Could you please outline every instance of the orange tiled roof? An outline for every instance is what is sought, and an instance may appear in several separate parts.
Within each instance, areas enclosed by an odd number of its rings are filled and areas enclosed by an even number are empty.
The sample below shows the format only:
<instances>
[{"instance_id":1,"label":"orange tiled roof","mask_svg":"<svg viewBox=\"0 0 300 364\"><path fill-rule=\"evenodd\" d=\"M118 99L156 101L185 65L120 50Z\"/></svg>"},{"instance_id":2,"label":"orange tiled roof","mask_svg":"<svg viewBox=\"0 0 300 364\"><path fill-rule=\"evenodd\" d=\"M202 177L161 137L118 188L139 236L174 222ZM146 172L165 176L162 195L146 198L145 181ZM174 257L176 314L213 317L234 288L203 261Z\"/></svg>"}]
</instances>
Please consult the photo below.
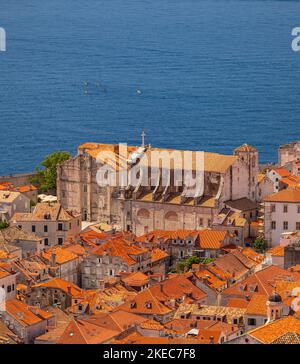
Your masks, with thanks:
<instances>
[{"instance_id":1,"label":"orange tiled roof","mask_svg":"<svg viewBox=\"0 0 300 364\"><path fill-rule=\"evenodd\" d=\"M241 277L247 273L249 268L240 260L241 256L236 257L236 253L229 253L225 255L218 258L212 263L208 265L209 269L214 269L216 266L219 270L223 271L223 275L225 275L228 277L237 279Z\"/></svg>"},{"instance_id":2,"label":"orange tiled roof","mask_svg":"<svg viewBox=\"0 0 300 364\"><path fill-rule=\"evenodd\" d=\"M128 275L127 277L123 278L122 277L122 281L130 286L136 287L134 286L143 286L148 284L149 282L149 277L147 276L143 273L139 271Z\"/></svg>"},{"instance_id":3,"label":"orange tiled roof","mask_svg":"<svg viewBox=\"0 0 300 364\"><path fill-rule=\"evenodd\" d=\"M114 344L133 344L142 345L140 344L147 345L164 345L168 344L181 345L186 345L201 344L200 339L196 338L187 338L165 337L146 337L136 332L125 337L125 338L113 341Z\"/></svg>"},{"instance_id":4,"label":"orange tiled roof","mask_svg":"<svg viewBox=\"0 0 300 364\"><path fill-rule=\"evenodd\" d=\"M0 268L0 279L4 278L10 275L12 273L9 273L9 272L5 270Z\"/></svg>"},{"instance_id":5,"label":"orange tiled roof","mask_svg":"<svg viewBox=\"0 0 300 364\"><path fill-rule=\"evenodd\" d=\"M139 326L143 329L155 330L160 331L164 329L164 327L157 321L153 319L151 319L146 321L145 321L140 324Z\"/></svg>"},{"instance_id":6,"label":"orange tiled roof","mask_svg":"<svg viewBox=\"0 0 300 364\"><path fill-rule=\"evenodd\" d=\"M24 193L32 191L36 191L37 189L38 188L33 185L30 184L26 185L25 185L18 187L13 188L14 191L18 191L19 192Z\"/></svg>"},{"instance_id":7,"label":"orange tiled roof","mask_svg":"<svg viewBox=\"0 0 300 364\"><path fill-rule=\"evenodd\" d=\"M300 264L296 264L296 265L289 267L288 270L292 272L299 272L300 274Z\"/></svg>"},{"instance_id":8,"label":"orange tiled roof","mask_svg":"<svg viewBox=\"0 0 300 364\"><path fill-rule=\"evenodd\" d=\"M222 292L222 295L233 295L240 298L248 296L252 297L251 296L256 293L264 295L270 295L273 291L275 284L277 280L300 280L300 274L295 272L290 272L279 267L274 265L271 265L259 271L227 288Z\"/></svg>"},{"instance_id":9,"label":"orange tiled roof","mask_svg":"<svg viewBox=\"0 0 300 364\"><path fill-rule=\"evenodd\" d=\"M45 312L47 311L42 310L37 307L33 307L31 308L24 303L18 300L14 299L6 301L6 311L12 316L23 326L30 326L40 322L44 319L47 319L53 316L52 314Z\"/></svg>"},{"instance_id":10,"label":"orange tiled roof","mask_svg":"<svg viewBox=\"0 0 300 364\"><path fill-rule=\"evenodd\" d=\"M267 314L267 307L266 303L268 299L268 296L259 294L253 294L249 303L246 309L246 314L251 315L259 315L266 316Z\"/></svg>"},{"instance_id":11,"label":"orange tiled roof","mask_svg":"<svg viewBox=\"0 0 300 364\"><path fill-rule=\"evenodd\" d=\"M89 322L95 325L117 331L120 333L129 328L129 327L133 327L137 325L140 325L148 320L148 319L138 315L118 309L116 311L105 314L100 314L88 316L84 321Z\"/></svg>"},{"instance_id":12,"label":"orange tiled roof","mask_svg":"<svg viewBox=\"0 0 300 364\"><path fill-rule=\"evenodd\" d=\"M194 274L200 279L206 279L207 283L208 286L216 290L217 290L226 286L226 280L222 280L220 279L207 269L203 269L199 271Z\"/></svg>"},{"instance_id":13,"label":"orange tiled roof","mask_svg":"<svg viewBox=\"0 0 300 364\"><path fill-rule=\"evenodd\" d=\"M141 236L137 237L136 240L138 242L147 242L156 243L165 242L168 240L184 240L191 237L196 238L200 232L196 230L192 230L182 229L180 230L171 231L165 230L155 230L151 232Z\"/></svg>"},{"instance_id":14,"label":"orange tiled roof","mask_svg":"<svg viewBox=\"0 0 300 364\"><path fill-rule=\"evenodd\" d=\"M119 148L117 144L106 144L90 143L86 143L78 147L81 149L87 149L87 152L94 158L98 157L99 153L104 152L110 152L106 154L102 153L102 160L113 167L118 169L127 165L126 159L121 156L119 152ZM223 155L215 153L205 152L204 155L204 167L205 171L212 172L225 173L231 165L235 163L237 159L237 156L233 156ZM158 148L151 148L146 149L145 154L148 162L152 167L158 165L155 157L152 161L151 156L152 156L151 152L166 152L168 153L177 152L182 154L186 151L180 150L174 150ZM138 147L131 146L127 146L128 153L136 151ZM196 158L193 158L193 168L196 170L197 165ZM194 155L198 152L190 152Z\"/></svg>"},{"instance_id":15,"label":"orange tiled roof","mask_svg":"<svg viewBox=\"0 0 300 364\"><path fill-rule=\"evenodd\" d=\"M206 229L206 230L199 231L200 241L200 247L203 249L220 249L228 233L225 231L210 230Z\"/></svg>"},{"instance_id":16,"label":"orange tiled roof","mask_svg":"<svg viewBox=\"0 0 300 364\"><path fill-rule=\"evenodd\" d=\"M159 243L166 242L169 240L185 240L191 238L196 242L197 242L200 247L204 249L220 249L222 243L226 237L228 233L225 231L220 231L207 229L203 230L196 230L180 229L182 230L169 231L159 230L155 230L147 234L137 237L136 241L141 242Z\"/></svg>"},{"instance_id":17,"label":"orange tiled roof","mask_svg":"<svg viewBox=\"0 0 300 364\"><path fill-rule=\"evenodd\" d=\"M201 344L207 344L211 343L212 338L213 339L213 343L216 344L218 343L222 334L222 330L214 329L216 330L208 329L210 330L204 329L200 329L198 334L198 338Z\"/></svg>"},{"instance_id":18,"label":"orange tiled roof","mask_svg":"<svg viewBox=\"0 0 300 364\"><path fill-rule=\"evenodd\" d=\"M284 246L276 246L268 250L267 251L266 253L271 254L273 256L283 257L284 255Z\"/></svg>"},{"instance_id":19,"label":"orange tiled roof","mask_svg":"<svg viewBox=\"0 0 300 364\"><path fill-rule=\"evenodd\" d=\"M169 278L162 282L151 287L150 286L150 290L155 297L162 301L165 301L169 299L180 298L184 296L191 298L193 300L200 300L206 298L207 294L195 285L188 279L183 275L179 274L179 275L174 274Z\"/></svg>"},{"instance_id":20,"label":"orange tiled roof","mask_svg":"<svg viewBox=\"0 0 300 364\"><path fill-rule=\"evenodd\" d=\"M228 308L229 307L240 308L247 308L249 301L245 300L246 299L234 298L230 298L227 303Z\"/></svg>"},{"instance_id":21,"label":"orange tiled roof","mask_svg":"<svg viewBox=\"0 0 300 364\"><path fill-rule=\"evenodd\" d=\"M89 322L81 320L72 320L68 325L58 340L58 344L99 344L108 342L119 334L119 332L111 329L100 327Z\"/></svg>"},{"instance_id":22,"label":"orange tiled roof","mask_svg":"<svg viewBox=\"0 0 300 364\"><path fill-rule=\"evenodd\" d=\"M282 167L279 168L274 169L274 171L282 177L287 177L291 175L291 173L286 169Z\"/></svg>"},{"instance_id":23,"label":"orange tiled roof","mask_svg":"<svg viewBox=\"0 0 300 364\"><path fill-rule=\"evenodd\" d=\"M149 314L164 315L172 312L172 310L160 302L155 296L150 289L147 289L137 294L135 298L129 302L127 302L119 307L119 309L124 310L128 312L139 314Z\"/></svg>"},{"instance_id":24,"label":"orange tiled roof","mask_svg":"<svg viewBox=\"0 0 300 364\"><path fill-rule=\"evenodd\" d=\"M287 316L255 329L247 333L262 343L269 344L288 332L300 334L300 321L291 316Z\"/></svg>"},{"instance_id":25,"label":"orange tiled roof","mask_svg":"<svg viewBox=\"0 0 300 364\"><path fill-rule=\"evenodd\" d=\"M300 189L298 188L294 188L292 189L285 189L276 193L266 197L264 200L266 202L279 202L296 203L300 203Z\"/></svg>"},{"instance_id":26,"label":"orange tiled roof","mask_svg":"<svg viewBox=\"0 0 300 364\"><path fill-rule=\"evenodd\" d=\"M87 252L85 248L82 245L78 244L72 244L65 247L64 250L68 251L78 256L82 256L86 254Z\"/></svg>"},{"instance_id":27,"label":"orange tiled roof","mask_svg":"<svg viewBox=\"0 0 300 364\"><path fill-rule=\"evenodd\" d=\"M153 263L166 258L170 256L164 251L158 248L156 248L151 251L151 262Z\"/></svg>"},{"instance_id":28,"label":"orange tiled roof","mask_svg":"<svg viewBox=\"0 0 300 364\"><path fill-rule=\"evenodd\" d=\"M142 254L147 253L148 250L132 244L124 239L115 238L110 240L94 250L93 253L97 255L102 256L106 254L113 257L119 257L129 265L134 265L136 262L133 257Z\"/></svg>"},{"instance_id":29,"label":"orange tiled roof","mask_svg":"<svg viewBox=\"0 0 300 364\"><path fill-rule=\"evenodd\" d=\"M44 287L60 289L66 293L68 293L70 289L70 291L72 296L75 297L82 296L83 292L81 288L76 285L72 283L59 278L55 278L45 282L44 282L34 285L33 288L38 287Z\"/></svg>"},{"instance_id":30,"label":"orange tiled roof","mask_svg":"<svg viewBox=\"0 0 300 364\"><path fill-rule=\"evenodd\" d=\"M256 263L258 264L263 262L264 260L264 255L262 254L257 253L255 250L249 247L242 249L241 252L244 255L249 259L250 259Z\"/></svg>"},{"instance_id":31,"label":"orange tiled roof","mask_svg":"<svg viewBox=\"0 0 300 364\"><path fill-rule=\"evenodd\" d=\"M291 175L290 176L282 178L280 182L287 185L289 187L295 187L299 185L300 184L300 180L297 176Z\"/></svg>"},{"instance_id":32,"label":"orange tiled roof","mask_svg":"<svg viewBox=\"0 0 300 364\"><path fill-rule=\"evenodd\" d=\"M32 213L15 213L12 219L16 221L71 221L74 217L73 213L63 208L60 203L54 202L56 203L38 203L35 207Z\"/></svg>"},{"instance_id":33,"label":"orange tiled roof","mask_svg":"<svg viewBox=\"0 0 300 364\"><path fill-rule=\"evenodd\" d=\"M78 255L77 255L66 249L61 249L63 248L56 246L58 247L48 249L48 250L42 252L41 256L43 258L49 262L51 262L51 258L53 253L56 254L56 263L60 265L60 264L64 264L70 261L72 261L76 259L78 259Z\"/></svg>"},{"instance_id":34,"label":"orange tiled roof","mask_svg":"<svg viewBox=\"0 0 300 364\"><path fill-rule=\"evenodd\" d=\"M276 288L276 292L281 296L283 301L287 306L291 306L292 302L295 297L300 295L297 291L297 290L300 286L300 281L290 281L276 280L275 284ZM295 291L293 290L296 289Z\"/></svg>"}]
</instances>

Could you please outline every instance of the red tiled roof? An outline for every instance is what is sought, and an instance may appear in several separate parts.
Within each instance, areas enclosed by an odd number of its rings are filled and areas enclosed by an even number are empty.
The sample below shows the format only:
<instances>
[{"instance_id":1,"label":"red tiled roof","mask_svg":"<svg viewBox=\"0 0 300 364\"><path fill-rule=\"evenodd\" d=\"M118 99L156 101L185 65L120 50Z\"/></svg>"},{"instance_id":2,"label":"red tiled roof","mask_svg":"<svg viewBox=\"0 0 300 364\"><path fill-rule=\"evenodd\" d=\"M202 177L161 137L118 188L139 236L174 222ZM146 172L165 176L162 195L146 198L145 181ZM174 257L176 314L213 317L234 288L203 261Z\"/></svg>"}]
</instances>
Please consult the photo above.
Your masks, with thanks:
<instances>
[{"instance_id":1,"label":"red tiled roof","mask_svg":"<svg viewBox=\"0 0 300 364\"><path fill-rule=\"evenodd\" d=\"M264 200L266 202L279 202L296 203L300 203L300 189L298 188L294 188L292 189L285 189L276 193L266 197Z\"/></svg>"},{"instance_id":2,"label":"red tiled roof","mask_svg":"<svg viewBox=\"0 0 300 364\"><path fill-rule=\"evenodd\" d=\"M23 326L30 326L40 322L44 319L47 319L53 316L53 315L46 312L47 311L42 310L37 307L32 307L32 308L24 303L16 299L14 299L6 301L6 305L5 308L8 313L12 316Z\"/></svg>"},{"instance_id":3,"label":"red tiled roof","mask_svg":"<svg viewBox=\"0 0 300 364\"><path fill-rule=\"evenodd\" d=\"M123 239L116 238L110 240L102 245L96 248L92 253L97 255L102 256L106 254L113 257L120 257L125 262L129 265L134 265L136 262L133 257L142 254L147 253L148 250L135 245Z\"/></svg>"},{"instance_id":4,"label":"red tiled roof","mask_svg":"<svg viewBox=\"0 0 300 364\"><path fill-rule=\"evenodd\" d=\"M81 288L76 285L72 283L59 278L54 278L50 280L49 281L40 283L33 286L33 288L38 287L44 287L60 289L66 293L71 293L72 297L76 297L81 296L83 292Z\"/></svg>"},{"instance_id":5,"label":"red tiled roof","mask_svg":"<svg viewBox=\"0 0 300 364\"><path fill-rule=\"evenodd\" d=\"M67 326L63 333L59 339L57 344L99 344L108 342L119 334L119 331L111 330L107 328L100 327L89 322L81 320L72 320Z\"/></svg>"},{"instance_id":6,"label":"red tiled roof","mask_svg":"<svg viewBox=\"0 0 300 364\"><path fill-rule=\"evenodd\" d=\"M166 258L170 256L164 251L158 248L156 248L151 251L151 262L153 263Z\"/></svg>"}]
</instances>

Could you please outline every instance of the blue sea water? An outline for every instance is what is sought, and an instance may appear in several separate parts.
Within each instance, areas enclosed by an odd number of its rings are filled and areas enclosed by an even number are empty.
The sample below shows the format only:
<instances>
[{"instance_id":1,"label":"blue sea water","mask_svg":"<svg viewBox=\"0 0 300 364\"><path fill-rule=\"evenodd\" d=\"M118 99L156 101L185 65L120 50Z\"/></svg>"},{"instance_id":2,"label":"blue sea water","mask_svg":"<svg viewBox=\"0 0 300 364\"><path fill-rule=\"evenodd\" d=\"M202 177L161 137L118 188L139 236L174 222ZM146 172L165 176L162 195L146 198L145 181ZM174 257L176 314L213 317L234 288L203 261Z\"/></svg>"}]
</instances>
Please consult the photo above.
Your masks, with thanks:
<instances>
[{"instance_id":1,"label":"blue sea water","mask_svg":"<svg viewBox=\"0 0 300 364\"><path fill-rule=\"evenodd\" d=\"M86 141L139 143L142 129L146 131L146 142L155 146L231 153L237 145L247 142L259 147L261 162L276 161L278 145L298 139L300 135L300 104L299 99L300 77L300 54L291 50L291 28L300 25L300 1L254 0L0 0L0 26L7 30L7 52L0 52L0 174L30 171L48 154L56 150L68 150L74 153L79 144Z\"/></svg>"}]
</instances>

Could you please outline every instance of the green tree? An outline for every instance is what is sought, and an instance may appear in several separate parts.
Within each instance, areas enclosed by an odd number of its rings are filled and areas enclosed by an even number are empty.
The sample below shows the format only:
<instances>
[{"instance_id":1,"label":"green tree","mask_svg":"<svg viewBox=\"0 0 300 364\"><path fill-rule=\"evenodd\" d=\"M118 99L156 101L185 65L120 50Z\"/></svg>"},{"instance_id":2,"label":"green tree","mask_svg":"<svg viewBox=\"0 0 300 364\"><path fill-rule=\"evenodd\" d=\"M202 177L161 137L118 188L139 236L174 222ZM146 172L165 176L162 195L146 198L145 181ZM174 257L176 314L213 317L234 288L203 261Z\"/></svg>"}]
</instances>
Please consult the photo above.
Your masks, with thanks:
<instances>
[{"instance_id":1,"label":"green tree","mask_svg":"<svg viewBox=\"0 0 300 364\"><path fill-rule=\"evenodd\" d=\"M36 171L36 175L31 178L31 183L36 184L40 190L40 191L45 192L56 189L57 170L57 166L70 158L71 156L69 152L58 151L51 154L47 156L41 164L37 166Z\"/></svg>"},{"instance_id":2,"label":"green tree","mask_svg":"<svg viewBox=\"0 0 300 364\"><path fill-rule=\"evenodd\" d=\"M0 230L1 230L5 229L9 227L9 223L6 221L0 221Z\"/></svg>"},{"instance_id":3,"label":"green tree","mask_svg":"<svg viewBox=\"0 0 300 364\"><path fill-rule=\"evenodd\" d=\"M195 256L192 256L182 261L178 264L178 269L176 269L180 272L184 272L189 271L192 267L193 264L198 264L202 261L201 260L199 257Z\"/></svg>"},{"instance_id":4,"label":"green tree","mask_svg":"<svg viewBox=\"0 0 300 364\"><path fill-rule=\"evenodd\" d=\"M262 252L266 250L266 242L264 238L263 237L259 237L254 241L253 246L255 249L256 250Z\"/></svg>"}]
</instances>

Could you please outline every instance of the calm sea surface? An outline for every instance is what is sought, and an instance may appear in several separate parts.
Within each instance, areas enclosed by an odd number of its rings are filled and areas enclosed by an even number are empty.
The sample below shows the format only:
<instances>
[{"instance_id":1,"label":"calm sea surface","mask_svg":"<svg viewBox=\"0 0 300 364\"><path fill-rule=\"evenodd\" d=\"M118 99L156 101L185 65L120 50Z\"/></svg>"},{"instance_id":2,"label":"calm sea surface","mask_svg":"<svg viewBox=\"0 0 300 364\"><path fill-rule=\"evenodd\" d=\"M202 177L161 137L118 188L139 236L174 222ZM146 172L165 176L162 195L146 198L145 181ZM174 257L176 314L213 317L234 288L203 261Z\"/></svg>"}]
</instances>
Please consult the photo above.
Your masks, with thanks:
<instances>
[{"instance_id":1,"label":"calm sea surface","mask_svg":"<svg viewBox=\"0 0 300 364\"><path fill-rule=\"evenodd\" d=\"M300 25L300 1L250 0L16 0L0 0L0 26L7 31L7 52L0 52L0 174L31 171L45 155L56 150L68 150L75 154L77 145L87 141L140 143L141 129L146 129L146 142L156 146L230 153L238 145L248 141L260 149L261 162L276 161L278 145L300 138L300 54L291 50L291 29Z\"/></svg>"}]
</instances>

